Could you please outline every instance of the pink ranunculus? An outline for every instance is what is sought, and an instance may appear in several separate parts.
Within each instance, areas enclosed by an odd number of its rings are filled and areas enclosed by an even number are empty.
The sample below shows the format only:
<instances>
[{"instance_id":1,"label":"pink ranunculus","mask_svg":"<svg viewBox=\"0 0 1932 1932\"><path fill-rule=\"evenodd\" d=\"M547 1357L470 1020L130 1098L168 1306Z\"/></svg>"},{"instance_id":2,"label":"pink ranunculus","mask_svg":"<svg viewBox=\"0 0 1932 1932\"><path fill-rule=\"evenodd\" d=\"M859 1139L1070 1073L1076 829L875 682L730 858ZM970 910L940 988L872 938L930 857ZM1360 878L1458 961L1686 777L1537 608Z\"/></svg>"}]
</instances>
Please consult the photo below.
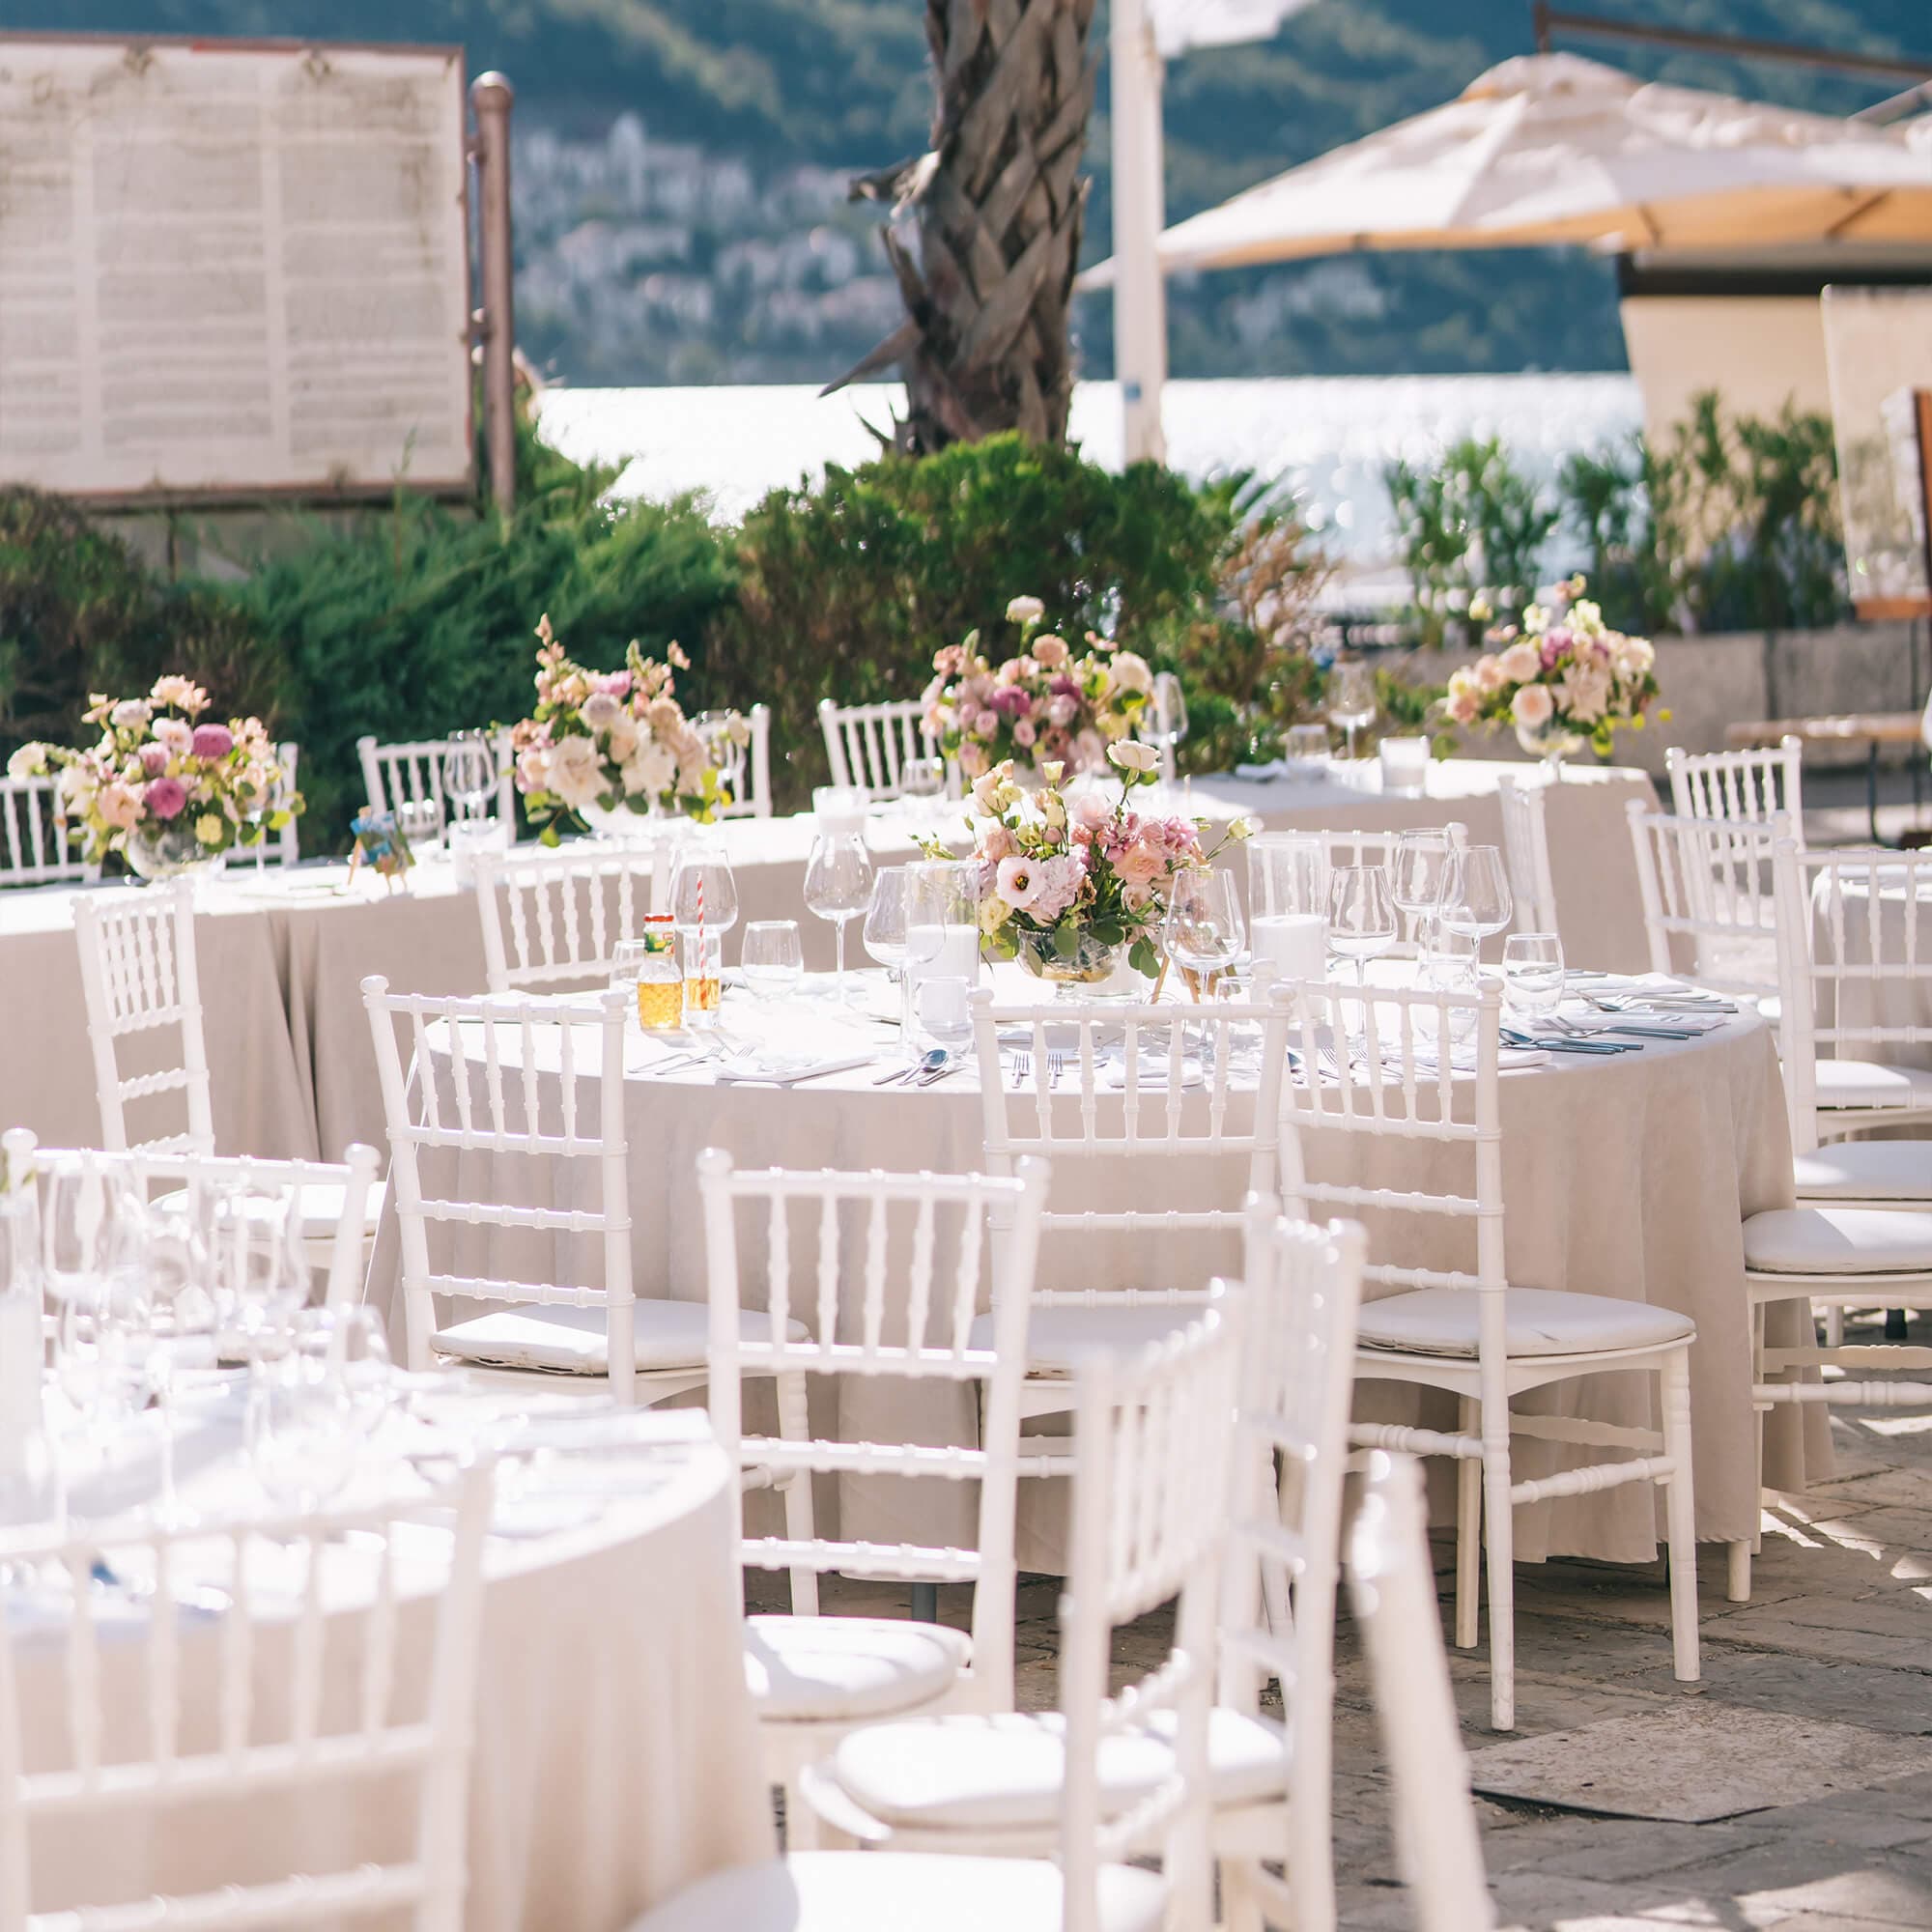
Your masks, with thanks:
<instances>
[{"instance_id":1,"label":"pink ranunculus","mask_svg":"<svg viewBox=\"0 0 1932 1932\"><path fill-rule=\"evenodd\" d=\"M1519 689L1512 701L1512 714L1514 723L1533 730L1548 723L1554 708L1554 699L1549 687L1540 684L1529 684Z\"/></svg>"},{"instance_id":2,"label":"pink ranunculus","mask_svg":"<svg viewBox=\"0 0 1932 1932\"><path fill-rule=\"evenodd\" d=\"M1112 858L1113 868L1124 887L1149 886L1167 871L1167 859L1157 845L1137 842Z\"/></svg>"},{"instance_id":3,"label":"pink ranunculus","mask_svg":"<svg viewBox=\"0 0 1932 1932\"><path fill-rule=\"evenodd\" d=\"M141 748L140 756L143 771L148 778L157 778L165 772L169 754L165 746L151 742Z\"/></svg>"},{"instance_id":4,"label":"pink ranunculus","mask_svg":"<svg viewBox=\"0 0 1932 1932\"><path fill-rule=\"evenodd\" d=\"M1005 824L994 821L987 824L981 832L979 842L979 855L982 861L996 866L1001 862L1014 855L1016 848L1012 834Z\"/></svg>"},{"instance_id":5,"label":"pink ranunculus","mask_svg":"<svg viewBox=\"0 0 1932 1932\"><path fill-rule=\"evenodd\" d=\"M145 802L148 811L156 818L164 821L173 819L182 811L187 801L186 787L177 779L164 776L154 781L148 785Z\"/></svg>"},{"instance_id":6,"label":"pink ranunculus","mask_svg":"<svg viewBox=\"0 0 1932 1932\"><path fill-rule=\"evenodd\" d=\"M117 831L129 831L140 818L141 799L131 785L117 781L103 786L98 795L96 805L100 817L111 828Z\"/></svg>"},{"instance_id":7,"label":"pink ranunculus","mask_svg":"<svg viewBox=\"0 0 1932 1932\"><path fill-rule=\"evenodd\" d=\"M1074 800L1070 809L1070 815L1076 826L1092 831L1105 824L1111 816L1112 808L1106 800L1096 793L1084 792Z\"/></svg>"},{"instance_id":8,"label":"pink ranunculus","mask_svg":"<svg viewBox=\"0 0 1932 1932\"><path fill-rule=\"evenodd\" d=\"M213 722L194 726L189 747L196 757L212 760L226 756L234 746L234 735L228 726Z\"/></svg>"},{"instance_id":9,"label":"pink ranunculus","mask_svg":"<svg viewBox=\"0 0 1932 1932\"><path fill-rule=\"evenodd\" d=\"M1035 744L1037 734L1035 726L1029 719L1021 718L1013 724L1013 739L1015 744L1022 749L1031 749Z\"/></svg>"}]
</instances>

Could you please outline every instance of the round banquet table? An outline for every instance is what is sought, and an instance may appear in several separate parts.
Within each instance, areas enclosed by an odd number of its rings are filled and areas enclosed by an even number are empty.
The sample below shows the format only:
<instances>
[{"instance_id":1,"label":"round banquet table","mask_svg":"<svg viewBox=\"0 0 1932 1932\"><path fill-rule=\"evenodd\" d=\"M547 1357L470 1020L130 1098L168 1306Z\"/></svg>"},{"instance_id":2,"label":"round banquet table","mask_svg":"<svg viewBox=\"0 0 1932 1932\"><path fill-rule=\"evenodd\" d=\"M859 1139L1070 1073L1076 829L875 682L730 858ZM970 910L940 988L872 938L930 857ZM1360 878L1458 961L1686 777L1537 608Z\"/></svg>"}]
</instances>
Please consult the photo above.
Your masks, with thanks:
<instances>
[{"instance_id":1,"label":"round banquet table","mask_svg":"<svg viewBox=\"0 0 1932 1932\"><path fill-rule=\"evenodd\" d=\"M428 857L393 894L366 875L350 886L343 865L237 869L197 883L197 930L217 1145L222 1152L333 1159L353 1141L384 1146L380 1085L358 984L365 974L383 974L395 991L448 996L481 992L486 977L477 907L445 862ZM0 1009L34 1015L31 1029L16 1026L0 1060L0 1127L28 1126L45 1146L99 1146L100 1130L89 1068L71 905L78 891L136 891L118 881L95 888L50 887L0 892ZM1424 797L1384 797L1374 760L1338 761L1315 779L1225 776L1193 780L1159 805L1217 820L1249 814L1266 828L1378 829L1463 821L1476 842L1500 840L1499 781L1531 776L1524 764L1458 758L1431 764ZM1640 771L1609 767L1577 770L1548 791L1548 820L1561 932L1570 957L1633 969L1645 963L1641 908L1625 808L1632 797L1655 803L1650 780ZM741 921L796 919L810 967L832 966L833 928L805 910L802 886L814 826L808 815L733 821L717 828L736 873ZM940 823L893 807L867 818L867 841L880 865L916 858L913 835ZM857 926L848 929L848 957L863 958Z\"/></svg>"},{"instance_id":2,"label":"round banquet table","mask_svg":"<svg viewBox=\"0 0 1932 1932\"><path fill-rule=\"evenodd\" d=\"M1932 898L1914 889L1915 870L1880 860L1875 866L1876 898L1871 888L1872 874L1850 871L1818 874L1811 894L1812 959L1821 965L1836 960L1846 969L1842 979L1814 980L1814 1009L1819 1026L1918 1028L1922 1037L1819 1044L1826 1057L1870 1060L1932 1070ZM1868 974L1874 955L1874 937L1882 971ZM1839 902L1834 907L1831 888L1835 876ZM1915 970L1903 970L1909 956Z\"/></svg>"},{"instance_id":3,"label":"round banquet table","mask_svg":"<svg viewBox=\"0 0 1932 1932\"><path fill-rule=\"evenodd\" d=\"M1757 1520L1741 1218L1792 1202L1790 1140L1772 1036L1755 1012L1734 1016L1704 1037L1610 1058L1552 1055L1501 1076L1507 1261L1513 1282L1667 1304L1694 1318L1700 1334L1691 1362L1698 1531L1708 1541L1753 1535ZM971 1172L983 1162L980 1099L970 1064L928 1089L875 1086L892 1044L862 1026L856 1035L882 1062L785 1086L720 1082L702 1065L651 1071L670 1051L633 1029L627 1046L626 1108L636 1291L642 1295L702 1299L705 1259L693 1168L701 1148L724 1147L740 1166ZM1188 1285L1238 1269L1237 1241L1190 1236L1179 1251L1146 1236L1049 1234L1041 1243L1040 1283L1108 1288ZM1519 1552L1647 1561L1657 1550L1656 1505L1646 1485L1520 1509ZM559 1251L573 1239L451 1226L438 1268L554 1281L597 1281L595 1257ZM425 1167L425 1188L520 1205L584 1206L555 1166L468 1151L457 1169ZM943 1414L923 1385L916 1404L873 1381L839 1398L899 1439L970 1440L969 1399ZM1570 1383L1523 1401L1619 1424L1649 1424L1647 1379L1629 1374ZM1328 1132L1303 1137L1311 1176L1384 1186L1404 1145ZM1795 1488L1830 1472L1823 1420L1778 1414L1767 1437L1766 1482ZM1246 1157L1188 1153L1163 1174L1163 1199L1178 1207L1237 1204L1246 1183ZM828 1055L856 1037L800 1007L763 1009L741 993L726 993L725 1024L801 1037L816 1026ZM1066 1165L1054 1180L1054 1207L1118 1207L1123 1165L1105 1158ZM837 1496L846 1531L893 1539L907 1533L888 1486L847 1483ZM368 1292L403 1346L393 1208L380 1235ZM1061 1569L1058 1509L1022 1510L1022 1567ZM1362 1413L1453 1423L1419 1396L1386 1383L1364 1389ZM1371 1258L1469 1267L1451 1238L1397 1255L1372 1224ZM1519 1473L1541 1473L1582 1458L1562 1445L1522 1441ZM859 1257L846 1254L840 1313L858 1319ZM993 982L1002 1000L1030 1000L1035 982L1003 968ZM741 1263L750 1285L764 1263L761 1235L742 1230ZM453 1062L433 1038L428 1072L447 1094ZM795 1257L794 1306L810 1305L810 1257ZM1805 1315L1796 1302L1772 1314L1798 1341ZM1078 1075L1067 1073L1058 1102L1075 1117ZM1253 1094L1250 1082L1230 1104L1231 1131ZM555 1085L538 1079L539 1106L556 1110ZM1206 1118L1204 1094L1184 1098ZM971 1530L962 1505L954 1534Z\"/></svg>"},{"instance_id":4,"label":"round banquet table","mask_svg":"<svg viewBox=\"0 0 1932 1932\"><path fill-rule=\"evenodd\" d=\"M772 1855L772 1826L742 1662L740 1600L727 1463L697 1416L646 1416L618 1457L563 1458L503 1482L488 1541L469 1810L467 1926L482 1932L554 1926L611 1932L708 1872ZM362 1859L409 1856L414 1806L375 1781L356 1790L275 1797L130 1820L110 1838L50 1821L35 1840L35 1907L46 1911L71 1902L83 1870L88 1902L281 1876L291 1865L337 1869ZM180 1460L185 1498L212 1515L260 1496L242 1455L240 1390L185 1407ZM29 1766L63 1747L61 1623L49 1618L43 1634L27 1618L13 1626ZM447 1538L426 1523L414 1551L399 1542L396 1681L406 1697L426 1658L434 1577L446 1563ZM447 1439L507 1413L503 1404L466 1395L416 1399L417 1419L395 1427ZM367 1552L331 1546L325 1556L325 1599L367 1597ZM191 1745L197 1711L215 1711L214 1644L184 1648L184 1671L207 1677L205 1697L190 1676L183 1694ZM142 1694L128 1684L124 1745L110 1722L105 1752L140 1747ZM155 1480L154 1442L142 1439L122 1479L143 1495ZM356 1662L330 1637L324 1663L352 1696ZM275 1671L276 1632L265 1628L255 1648L263 1695Z\"/></svg>"}]
</instances>

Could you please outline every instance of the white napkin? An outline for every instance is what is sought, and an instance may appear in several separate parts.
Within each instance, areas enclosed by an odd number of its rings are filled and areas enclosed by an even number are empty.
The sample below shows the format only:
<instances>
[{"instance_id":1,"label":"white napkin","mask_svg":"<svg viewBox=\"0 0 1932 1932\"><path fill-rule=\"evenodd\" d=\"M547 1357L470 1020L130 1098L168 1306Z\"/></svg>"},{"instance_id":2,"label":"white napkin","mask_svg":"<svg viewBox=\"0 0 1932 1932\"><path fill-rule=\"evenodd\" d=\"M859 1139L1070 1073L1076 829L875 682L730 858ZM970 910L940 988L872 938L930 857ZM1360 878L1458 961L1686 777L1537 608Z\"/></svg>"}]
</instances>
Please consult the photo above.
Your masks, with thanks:
<instances>
[{"instance_id":1,"label":"white napkin","mask_svg":"<svg viewBox=\"0 0 1932 1932\"><path fill-rule=\"evenodd\" d=\"M877 1056L869 1050L831 1056L786 1055L768 1048L751 1057L722 1061L716 1065L715 1080L720 1084L753 1083L787 1087L806 1080L872 1065Z\"/></svg>"}]
</instances>

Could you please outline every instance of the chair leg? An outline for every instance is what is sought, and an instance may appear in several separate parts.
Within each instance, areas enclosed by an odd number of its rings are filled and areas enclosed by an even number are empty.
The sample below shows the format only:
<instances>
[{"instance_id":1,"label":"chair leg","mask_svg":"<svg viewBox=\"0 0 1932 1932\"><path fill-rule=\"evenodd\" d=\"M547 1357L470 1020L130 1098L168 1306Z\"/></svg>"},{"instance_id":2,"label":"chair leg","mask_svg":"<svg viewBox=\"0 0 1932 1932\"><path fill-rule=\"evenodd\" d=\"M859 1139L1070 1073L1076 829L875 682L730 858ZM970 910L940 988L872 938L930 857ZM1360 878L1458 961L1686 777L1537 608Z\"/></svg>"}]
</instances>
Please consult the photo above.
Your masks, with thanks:
<instances>
[{"instance_id":1,"label":"chair leg","mask_svg":"<svg viewBox=\"0 0 1932 1932\"><path fill-rule=\"evenodd\" d=\"M781 1439L802 1443L810 1439L806 1379L800 1373L781 1374L775 1379ZM786 1537L795 1543L810 1542L815 1534L810 1472L799 1470L784 1482L783 1492ZM819 1614L818 1573L809 1568L793 1568L789 1573L792 1612L803 1616Z\"/></svg>"},{"instance_id":2,"label":"chair leg","mask_svg":"<svg viewBox=\"0 0 1932 1932\"><path fill-rule=\"evenodd\" d=\"M1457 1463L1455 1642L1458 1648L1474 1649L1479 1639L1479 1569L1481 1553L1483 1464L1477 1459L1465 1458ZM1459 1432L1464 1435L1475 1435L1479 1426L1480 1405L1472 1398L1462 1398L1459 1406Z\"/></svg>"},{"instance_id":3,"label":"chair leg","mask_svg":"<svg viewBox=\"0 0 1932 1932\"><path fill-rule=\"evenodd\" d=\"M1700 1674L1697 1596L1696 1548L1688 1350L1679 1350L1665 1358L1660 1371L1664 1449L1674 1467L1666 1489L1666 1519L1669 1560L1674 1675L1681 1682L1696 1682Z\"/></svg>"},{"instance_id":4,"label":"chair leg","mask_svg":"<svg viewBox=\"0 0 1932 1932\"><path fill-rule=\"evenodd\" d=\"M1250 1867L1247 1860L1231 1860L1219 1861L1220 1918L1221 1932L1265 1932L1265 1923L1258 1896L1249 1875Z\"/></svg>"},{"instance_id":5,"label":"chair leg","mask_svg":"<svg viewBox=\"0 0 1932 1932\"><path fill-rule=\"evenodd\" d=\"M1489 1621L1492 1730L1507 1731L1515 1729L1515 1696L1512 1470L1507 1402L1483 1406L1485 1532L1488 1555Z\"/></svg>"},{"instance_id":6,"label":"chair leg","mask_svg":"<svg viewBox=\"0 0 1932 1932\"><path fill-rule=\"evenodd\" d=\"M1749 1540L1739 1540L1726 1545L1727 1566L1726 1590L1727 1600L1734 1603L1749 1602L1752 1548Z\"/></svg>"},{"instance_id":7,"label":"chair leg","mask_svg":"<svg viewBox=\"0 0 1932 1932\"><path fill-rule=\"evenodd\" d=\"M1824 1311L1824 1341L1826 1348L1836 1349L1842 1347L1844 1339L1844 1309L1834 1303Z\"/></svg>"}]
</instances>

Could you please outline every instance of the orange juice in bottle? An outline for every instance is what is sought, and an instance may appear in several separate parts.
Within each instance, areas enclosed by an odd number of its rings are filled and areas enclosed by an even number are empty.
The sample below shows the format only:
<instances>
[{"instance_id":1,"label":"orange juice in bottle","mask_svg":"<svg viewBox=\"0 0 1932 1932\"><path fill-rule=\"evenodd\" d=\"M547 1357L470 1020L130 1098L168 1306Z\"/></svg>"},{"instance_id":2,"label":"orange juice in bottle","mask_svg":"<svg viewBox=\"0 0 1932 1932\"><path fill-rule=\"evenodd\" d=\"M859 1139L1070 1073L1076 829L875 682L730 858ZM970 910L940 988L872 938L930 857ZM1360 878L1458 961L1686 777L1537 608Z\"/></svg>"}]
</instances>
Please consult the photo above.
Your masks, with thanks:
<instances>
[{"instance_id":1,"label":"orange juice in bottle","mask_svg":"<svg viewBox=\"0 0 1932 1932\"><path fill-rule=\"evenodd\" d=\"M637 992L639 1025L646 1030L675 1030L683 1025L684 990L678 960L675 929L669 915L650 915L642 922L643 953L637 984Z\"/></svg>"}]
</instances>

